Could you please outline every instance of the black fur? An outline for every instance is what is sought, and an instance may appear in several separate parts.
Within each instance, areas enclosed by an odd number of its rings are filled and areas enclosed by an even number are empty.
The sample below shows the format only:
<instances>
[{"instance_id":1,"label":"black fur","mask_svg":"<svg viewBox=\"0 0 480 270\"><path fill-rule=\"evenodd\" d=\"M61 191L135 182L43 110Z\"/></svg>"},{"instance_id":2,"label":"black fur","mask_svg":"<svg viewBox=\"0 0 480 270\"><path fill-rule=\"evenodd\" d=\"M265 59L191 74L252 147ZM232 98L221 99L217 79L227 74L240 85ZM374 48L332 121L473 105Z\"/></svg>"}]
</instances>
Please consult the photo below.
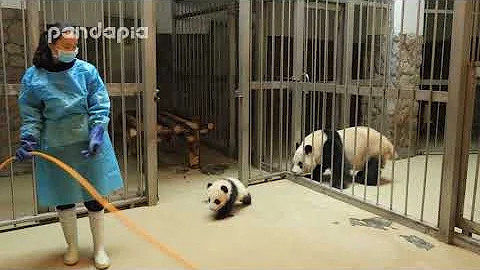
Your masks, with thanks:
<instances>
[{"instance_id":1,"label":"black fur","mask_svg":"<svg viewBox=\"0 0 480 270\"><path fill-rule=\"evenodd\" d=\"M333 132L333 138L332 135L332 131L328 130L323 130L327 135L327 140L323 146L322 159L323 159L322 166L318 165L314 168L313 173L313 180L319 181L322 175L326 169L330 169L332 172L332 186L336 188L343 189L347 187L345 185L341 186L342 182L341 178L342 168L342 156L344 148L341 138L337 131ZM346 159L343 161L344 185L346 180L350 181L352 177L348 174L351 167L350 163Z\"/></svg>"},{"instance_id":2,"label":"black fur","mask_svg":"<svg viewBox=\"0 0 480 270\"><path fill-rule=\"evenodd\" d=\"M380 167L380 162L378 157L371 157L365 165L368 166L367 174L366 178L365 176L365 167L360 171L356 174L355 182L362 183L360 184L365 184L365 178L367 183L366 184L369 186L376 186L377 184L379 165Z\"/></svg>"},{"instance_id":3,"label":"black fur","mask_svg":"<svg viewBox=\"0 0 480 270\"><path fill-rule=\"evenodd\" d=\"M241 201L242 201L242 203L246 205L250 205L251 203L251 196L252 195L248 194L244 196Z\"/></svg>"},{"instance_id":4,"label":"black fur","mask_svg":"<svg viewBox=\"0 0 480 270\"><path fill-rule=\"evenodd\" d=\"M225 218L229 216L232 210L236 200L238 196L238 191L237 187L233 181L226 179L230 182L232 190L229 198L225 205L220 208L216 213L215 218L217 219L221 219ZM220 188L226 193L228 193L228 189L224 186Z\"/></svg>"}]
</instances>

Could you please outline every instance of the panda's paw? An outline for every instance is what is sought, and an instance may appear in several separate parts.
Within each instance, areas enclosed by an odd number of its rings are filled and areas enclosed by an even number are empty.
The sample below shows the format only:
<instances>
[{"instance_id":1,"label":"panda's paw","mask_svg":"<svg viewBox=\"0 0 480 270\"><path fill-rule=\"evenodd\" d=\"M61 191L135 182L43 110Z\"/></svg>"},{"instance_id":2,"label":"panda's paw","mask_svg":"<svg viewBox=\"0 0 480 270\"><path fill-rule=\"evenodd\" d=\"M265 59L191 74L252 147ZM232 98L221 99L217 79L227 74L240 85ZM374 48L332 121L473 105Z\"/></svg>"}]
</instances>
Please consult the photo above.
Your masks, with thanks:
<instances>
[{"instance_id":1,"label":"panda's paw","mask_svg":"<svg viewBox=\"0 0 480 270\"><path fill-rule=\"evenodd\" d=\"M251 203L251 196L252 195L248 194L244 196L241 201L244 205L250 205Z\"/></svg>"},{"instance_id":2,"label":"panda's paw","mask_svg":"<svg viewBox=\"0 0 480 270\"><path fill-rule=\"evenodd\" d=\"M215 220L221 220L233 217L235 216L231 213L227 213L229 214L216 215L215 218Z\"/></svg>"}]
</instances>

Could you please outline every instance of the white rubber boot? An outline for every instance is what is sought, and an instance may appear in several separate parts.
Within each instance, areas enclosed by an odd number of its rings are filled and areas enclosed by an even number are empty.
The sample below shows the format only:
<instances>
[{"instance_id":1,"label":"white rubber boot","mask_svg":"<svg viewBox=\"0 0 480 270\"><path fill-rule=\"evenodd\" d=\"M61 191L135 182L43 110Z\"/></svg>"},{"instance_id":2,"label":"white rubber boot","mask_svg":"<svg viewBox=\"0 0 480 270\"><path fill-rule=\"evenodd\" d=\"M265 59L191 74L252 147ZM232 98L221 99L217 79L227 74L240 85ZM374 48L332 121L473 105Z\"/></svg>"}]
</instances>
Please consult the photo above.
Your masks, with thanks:
<instances>
[{"instance_id":1,"label":"white rubber boot","mask_svg":"<svg viewBox=\"0 0 480 270\"><path fill-rule=\"evenodd\" d=\"M92 233L94 249L94 261L96 269L105 269L110 267L110 260L104 248L104 210L102 210L97 212L89 211L89 218L91 231Z\"/></svg>"},{"instance_id":2,"label":"white rubber boot","mask_svg":"<svg viewBox=\"0 0 480 270\"><path fill-rule=\"evenodd\" d=\"M64 264L71 266L76 264L79 260L78 242L77 229L77 219L75 207L74 208L63 210L57 210L58 215L59 219L64 235L67 245L67 250L64 256Z\"/></svg>"}]
</instances>

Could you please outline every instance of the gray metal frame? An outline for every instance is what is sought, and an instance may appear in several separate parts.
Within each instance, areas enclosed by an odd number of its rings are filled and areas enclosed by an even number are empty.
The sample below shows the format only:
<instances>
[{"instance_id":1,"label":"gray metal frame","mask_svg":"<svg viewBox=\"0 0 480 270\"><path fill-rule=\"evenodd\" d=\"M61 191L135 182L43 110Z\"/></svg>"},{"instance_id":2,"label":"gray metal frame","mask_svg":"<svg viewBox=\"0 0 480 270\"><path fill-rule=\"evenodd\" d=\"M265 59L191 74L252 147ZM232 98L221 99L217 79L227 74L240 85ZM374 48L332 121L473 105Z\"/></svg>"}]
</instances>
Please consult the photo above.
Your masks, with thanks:
<instances>
[{"instance_id":1,"label":"gray metal frame","mask_svg":"<svg viewBox=\"0 0 480 270\"><path fill-rule=\"evenodd\" d=\"M297 124L292 125L291 138L293 142L301 140L301 111L302 101L301 92L306 90L327 93L346 93L353 95L411 100L443 103L447 103L447 121L443 172L441 180L441 188L439 218L439 224L429 224L423 220L418 220L407 215L348 195L303 177L293 176L289 171L282 171L258 177L251 177L247 182L252 185L274 177L285 177L294 182L382 216L435 237L446 243L458 245L480 253L480 243L471 237L471 232L480 232L480 225L465 219L460 215L463 211L463 204L470 139L471 125L473 114L475 94L468 78L471 69L468 65L472 32L472 15L473 5L471 1L455 1L454 10L443 13L454 13L448 86L449 92L426 90L413 91L406 89L385 91L383 87L360 86L356 81L352 81L351 73L347 67L343 71L341 84L317 84L304 81L304 56L305 0L294 0L295 5L294 16L294 43L293 69L294 81L289 85L276 81L263 81L261 72L255 76L255 81L249 82L251 71L249 57L251 53L250 37L252 33L251 25L252 3L261 3L250 1L240 1L239 31L241 36L239 45L240 75L240 86L242 106L239 112L242 119L241 145L240 174L244 182L251 164L245 156L249 150L247 141L250 137L250 131L245 119L256 117L262 119L262 114L251 116L246 104L251 91L291 89L293 96L293 112L292 121ZM354 11L353 5L357 1L346 1L347 24L344 29L346 38L345 44L352 44L353 20L348 19ZM432 85L446 84L445 80L424 80L420 83ZM351 65L352 60L348 53L342 55L345 66ZM259 51L255 56L259 71L263 64ZM263 36L263 27L260 28L256 43L261 45ZM255 145L258 149L262 144L261 138L256 138ZM457 227L464 229L464 234L459 234L453 230ZM255 157L254 163L260 163L261 154ZM426 9L426 13L439 12ZM262 103L258 102L255 107L260 108ZM348 117L348 112L344 112L343 117ZM368 6L377 4L369 2Z\"/></svg>"}]
</instances>

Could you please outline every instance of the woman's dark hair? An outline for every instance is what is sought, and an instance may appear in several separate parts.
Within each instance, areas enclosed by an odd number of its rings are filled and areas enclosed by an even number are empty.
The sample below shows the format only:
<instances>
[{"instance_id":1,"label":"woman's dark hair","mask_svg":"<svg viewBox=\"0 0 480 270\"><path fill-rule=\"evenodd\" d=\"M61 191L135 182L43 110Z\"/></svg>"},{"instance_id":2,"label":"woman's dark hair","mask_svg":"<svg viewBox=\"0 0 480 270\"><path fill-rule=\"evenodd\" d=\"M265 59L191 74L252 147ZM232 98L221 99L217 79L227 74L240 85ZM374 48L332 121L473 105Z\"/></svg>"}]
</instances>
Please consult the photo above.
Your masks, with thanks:
<instances>
[{"instance_id":1,"label":"woman's dark hair","mask_svg":"<svg viewBox=\"0 0 480 270\"><path fill-rule=\"evenodd\" d=\"M51 67L53 64L53 59L52 54L48 45L50 40L50 43L54 43L61 37L61 33L56 33L54 30L57 29L62 32L66 28L73 27L73 25L65 23L60 23L56 23L47 25L47 29L42 33L39 39L39 43L33 57L33 63L36 67L41 68ZM49 34L53 36L49 37Z\"/></svg>"}]
</instances>

